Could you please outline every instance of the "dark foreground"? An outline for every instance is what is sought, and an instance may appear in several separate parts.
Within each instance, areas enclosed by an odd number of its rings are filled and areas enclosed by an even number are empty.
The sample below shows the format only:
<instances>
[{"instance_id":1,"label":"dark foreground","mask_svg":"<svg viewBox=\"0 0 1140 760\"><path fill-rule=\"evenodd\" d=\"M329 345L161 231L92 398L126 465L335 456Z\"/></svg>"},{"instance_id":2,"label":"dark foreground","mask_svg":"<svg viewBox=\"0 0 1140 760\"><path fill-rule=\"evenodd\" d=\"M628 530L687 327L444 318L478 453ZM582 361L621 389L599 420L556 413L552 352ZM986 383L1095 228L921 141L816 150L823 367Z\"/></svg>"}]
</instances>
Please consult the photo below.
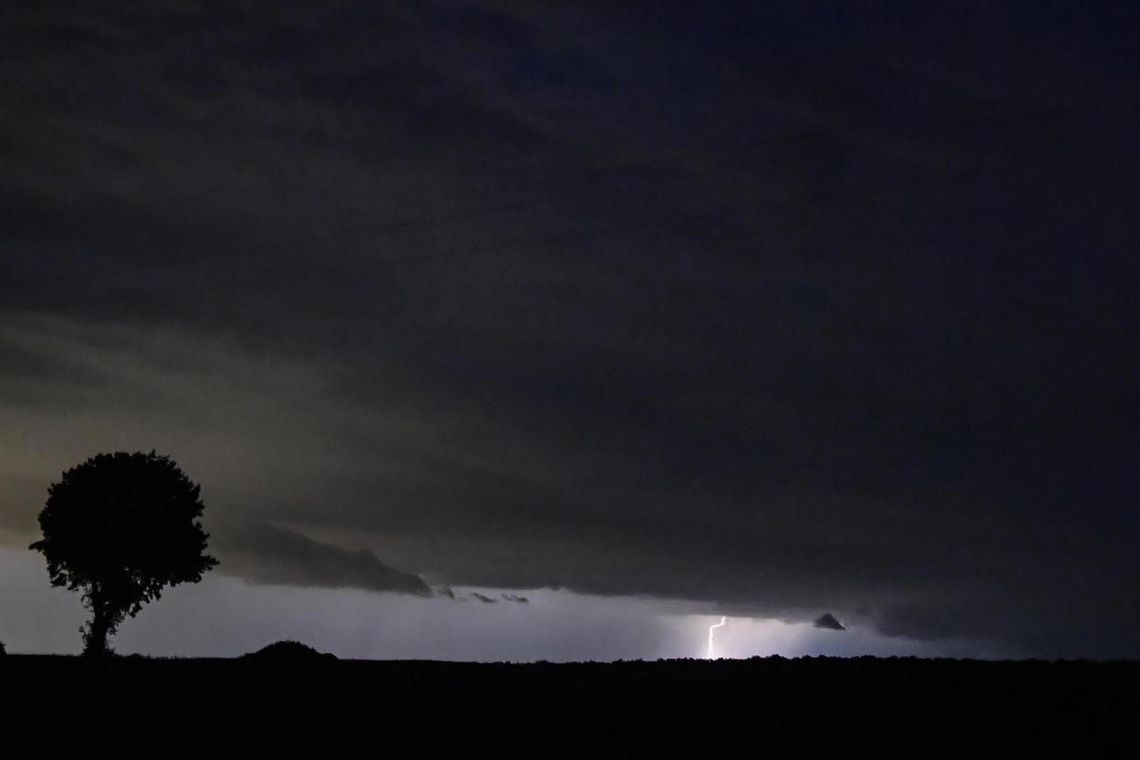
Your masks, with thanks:
<instances>
[{"instance_id":1,"label":"dark foreground","mask_svg":"<svg viewBox=\"0 0 1140 760\"><path fill-rule=\"evenodd\" d=\"M116 757L476 757L531 756L724 758L729 757L1026 757L1040 752L1069 757L1136 757L1140 663L926 661L911 659L754 659L749 661L507 665L422 662L175 660L129 658L93 662L69 657L10 655L0 659L0 756L9 758Z\"/></svg>"}]
</instances>

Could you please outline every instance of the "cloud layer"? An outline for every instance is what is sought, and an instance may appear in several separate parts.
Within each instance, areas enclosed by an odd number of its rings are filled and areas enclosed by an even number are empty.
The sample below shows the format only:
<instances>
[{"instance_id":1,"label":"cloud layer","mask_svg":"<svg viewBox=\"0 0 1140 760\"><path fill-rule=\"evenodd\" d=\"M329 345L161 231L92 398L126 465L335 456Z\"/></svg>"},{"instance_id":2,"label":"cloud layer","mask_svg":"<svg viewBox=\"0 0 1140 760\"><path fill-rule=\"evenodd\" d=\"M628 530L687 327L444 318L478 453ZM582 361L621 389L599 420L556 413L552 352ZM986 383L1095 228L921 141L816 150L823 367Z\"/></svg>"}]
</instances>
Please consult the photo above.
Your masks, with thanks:
<instances>
[{"instance_id":1,"label":"cloud layer","mask_svg":"<svg viewBox=\"0 0 1140 760\"><path fill-rule=\"evenodd\" d=\"M191 1L102 12L80 3L16 9L0 31L0 47L21 63L0 95L6 117L0 136L0 328L0 530L25 544L48 481L97 450L158 448L203 483L208 526L220 546L242 547L247 577L304 585L416 588L422 582L515 589L549 587L686 600L693 610L769 614L807 623L823 608L896 636L992 639L1025 654L1137 655L1137 365L1135 105L1116 72L1135 70L1131 5L1105 2L1094 11L932 8L883 16L798 4L727 3L699 11L573 6L524 11L511 4L346 3L318 12L289 3L220 12Z\"/></svg>"}]
</instances>

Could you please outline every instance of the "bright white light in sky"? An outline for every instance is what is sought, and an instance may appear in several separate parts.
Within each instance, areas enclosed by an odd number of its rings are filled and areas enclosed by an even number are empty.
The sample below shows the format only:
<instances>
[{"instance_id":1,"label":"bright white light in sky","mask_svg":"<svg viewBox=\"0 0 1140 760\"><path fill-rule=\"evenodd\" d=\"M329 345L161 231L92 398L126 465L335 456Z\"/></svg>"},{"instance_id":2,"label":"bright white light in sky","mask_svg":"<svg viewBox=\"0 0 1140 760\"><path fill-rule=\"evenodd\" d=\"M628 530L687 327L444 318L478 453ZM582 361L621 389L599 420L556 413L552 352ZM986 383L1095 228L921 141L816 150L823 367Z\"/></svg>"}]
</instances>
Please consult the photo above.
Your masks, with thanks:
<instances>
[{"instance_id":1,"label":"bright white light in sky","mask_svg":"<svg viewBox=\"0 0 1140 760\"><path fill-rule=\"evenodd\" d=\"M843 651L846 645L855 644L854 637L844 638L834 632L815 629L808 623L795 623L773 618L734 617L732 625L727 625L727 616L712 617L701 616L698 620L707 628L707 644L705 656L709 659L741 658L776 655L792 657L808 654L828 654Z\"/></svg>"},{"instance_id":2,"label":"bright white light in sky","mask_svg":"<svg viewBox=\"0 0 1140 760\"><path fill-rule=\"evenodd\" d=\"M790 658L805 656L860 656L980 657L984 658L1011 656L1007 653L996 651L980 642L947 641L920 641L903 637L891 637L880 634L869 624L853 623L845 632L816 628L807 620L796 622L776 618L732 617L732 625L727 625L727 616L691 616L688 625L693 634L707 632L707 643L703 654L706 659L718 659L778 656ZM810 612L804 612L805 617L810 617Z\"/></svg>"},{"instance_id":3,"label":"bright white light in sky","mask_svg":"<svg viewBox=\"0 0 1140 760\"><path fill-rule=\"evenodd\" d=\"M707 655L708 659L714 659L714 636L716 629L726 626L726 616L721 616L720 622L709 627L708 634L708 651Z\"/></svg>"},{"instance_id":4,"label":"bright white light in sky","mask_svg":"<svg viewBox=\"0 0 1140 760\"><path fill-rule=\"evenodd\" d=\"M868 626L854 626L845 633L813 628L809 622L794 623L772 618L734 617L730 627L725 616L688 615L679 603L628 597L599 597L545 589L524 590L528 603L514 603L500 596L501 589L454 587L464 601L373 593L359 590L255 586L225 575L211 574L198 584L186 584L170 590L133 619L127 619L111 644L122 654L137 652L160 656L236 656L280 639L294 639L345 658L505 661L686 658L695 656L694 642L707 632L707 658L745 658L754 656L851 655L987 656L985 651L949 642L924 642L881 636ZM78 653L81 641L76 629L87 619L78 595L50 586L42 558L24 548L0 547L0 641L14 653ZM484 604L470 595L476 590L497 601Z\"/></svg>"}]
</instances>

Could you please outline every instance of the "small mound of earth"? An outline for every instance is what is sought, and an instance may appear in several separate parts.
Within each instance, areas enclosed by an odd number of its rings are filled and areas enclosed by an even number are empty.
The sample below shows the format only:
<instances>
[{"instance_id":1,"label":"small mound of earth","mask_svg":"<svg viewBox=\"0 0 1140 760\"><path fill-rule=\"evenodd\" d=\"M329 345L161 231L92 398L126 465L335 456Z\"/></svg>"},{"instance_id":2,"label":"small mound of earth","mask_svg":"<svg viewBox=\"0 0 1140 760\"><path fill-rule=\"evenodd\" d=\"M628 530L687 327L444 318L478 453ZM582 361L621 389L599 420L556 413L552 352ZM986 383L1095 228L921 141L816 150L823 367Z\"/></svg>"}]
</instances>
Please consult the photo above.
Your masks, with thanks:
<instances>
[{"instance_id":1,"label":"small mound of earth","mask_svg":"<svg viewBox=\"0 0 1140 760\"><path fill-rule=\"evenodd\" d=\"M284 662L306 662L332 660L338 659L334 655L327 653L322 653L300 642L288 640L273 643L255 652L242 655L241 659L261 661Z\"/></svg>"}]
</instances>

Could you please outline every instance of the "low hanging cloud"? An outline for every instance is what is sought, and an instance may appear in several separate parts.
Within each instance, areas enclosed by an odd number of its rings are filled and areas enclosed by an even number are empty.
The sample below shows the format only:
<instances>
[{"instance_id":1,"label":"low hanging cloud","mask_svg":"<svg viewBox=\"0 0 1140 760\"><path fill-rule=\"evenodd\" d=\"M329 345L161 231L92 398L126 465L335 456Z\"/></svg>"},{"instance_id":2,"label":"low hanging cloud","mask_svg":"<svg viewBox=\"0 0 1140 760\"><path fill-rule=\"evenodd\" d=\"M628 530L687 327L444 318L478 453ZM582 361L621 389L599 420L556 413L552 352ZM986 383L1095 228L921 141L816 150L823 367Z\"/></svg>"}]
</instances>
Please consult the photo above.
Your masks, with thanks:
<instances>
[{"instance_id":1,"label":"low hanging cloud","mask_svg":"<svg viewBox=\"0 0 1140 760\"><path fill-rule=\"evenodd\" d=\"M428 596L432 595L431 589L419 576L393 568L380 561L372 552L366 549L351 550L315 541L297 533L266 525L261 525L239 534L222 545L223 563L219 569L256 583L339 588L356 588L379 592L389 592Z\"/></svg>"},{"instance_id":2,"label":"low hanging cloud","mask_svg":"<svg viewBox=\"0 0 1140 760\"><path fill-rule=\"evenodd\" d=\"M826 613L813 620L813 627L818 628L840 631L845 631L846 627L831 613Z\"/></svg>"}]
</instances>

